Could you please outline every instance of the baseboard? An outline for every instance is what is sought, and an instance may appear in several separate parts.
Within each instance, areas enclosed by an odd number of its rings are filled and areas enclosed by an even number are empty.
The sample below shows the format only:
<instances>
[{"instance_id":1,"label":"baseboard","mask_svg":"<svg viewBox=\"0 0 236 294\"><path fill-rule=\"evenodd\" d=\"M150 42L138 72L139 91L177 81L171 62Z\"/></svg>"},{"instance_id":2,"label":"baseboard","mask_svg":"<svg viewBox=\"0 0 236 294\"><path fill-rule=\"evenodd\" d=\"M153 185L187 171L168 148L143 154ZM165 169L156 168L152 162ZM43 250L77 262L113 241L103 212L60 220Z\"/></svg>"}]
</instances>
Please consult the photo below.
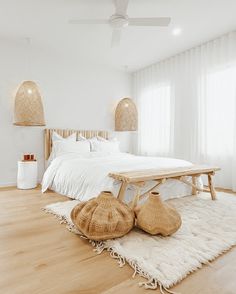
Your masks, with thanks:
<instances>
[{"instance_id":1,"label":"baseboard","mask_svg":"<svg viewBox=\"0 0 236 294\"><path fill-rule=\"evenodd\" d=\"M9 183L0 182L0 189L11 188L12 187L16 187L17 186L17 182L7 182ZM38 179L38 185L42 186L41 185L42 180L40 179Z\"/></svg>"},{"instance_id":2,"label":"baseboard","mask_svg":"<svg viewBox=\"0 0 236 294\"><path fill-rule=\"evenodd\" d=\"M0 190L1 188L5 188L16 187L17 185L17 183L15 182L5 183L1 183L0 181Z\"/></svg>"},{"instance_id":3,"label":"baseboard","mask_svg":"<svg viewBox=\"0 0 236 294\"><path fill-rule=\"evenodd\" d=\"M234 194L235 196L236 192L231 190L232 189L229 189L223 188L219 187L214 188L216 189L216 191L228 193L233 194Z\"/></svg>"}]
</instances>

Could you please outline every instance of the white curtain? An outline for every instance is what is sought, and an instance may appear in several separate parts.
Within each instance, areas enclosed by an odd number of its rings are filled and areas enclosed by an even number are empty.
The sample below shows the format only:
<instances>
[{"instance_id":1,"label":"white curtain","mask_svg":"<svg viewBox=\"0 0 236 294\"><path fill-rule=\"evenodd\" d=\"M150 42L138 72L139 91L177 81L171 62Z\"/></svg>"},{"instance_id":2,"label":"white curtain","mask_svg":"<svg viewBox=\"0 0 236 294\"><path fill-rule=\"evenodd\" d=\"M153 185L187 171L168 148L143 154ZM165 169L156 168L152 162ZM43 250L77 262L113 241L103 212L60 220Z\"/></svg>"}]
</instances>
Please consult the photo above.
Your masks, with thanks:
<instances>
[{"instance_id":1,"label":"white curtain","mask_svg":"<svg viewBox=\"0 0 236 294\"><path fill-rule=\"evenodd\" d=\"M216 177L216 185L221 187L230 188L236 191L236 31L228 34L148 67L133 74L134 96L137 102L139 113L138 154L165 156L172 156L185 159L197 163L203 163L221 166L222 170Z\"/></svg>"}]
</instances>

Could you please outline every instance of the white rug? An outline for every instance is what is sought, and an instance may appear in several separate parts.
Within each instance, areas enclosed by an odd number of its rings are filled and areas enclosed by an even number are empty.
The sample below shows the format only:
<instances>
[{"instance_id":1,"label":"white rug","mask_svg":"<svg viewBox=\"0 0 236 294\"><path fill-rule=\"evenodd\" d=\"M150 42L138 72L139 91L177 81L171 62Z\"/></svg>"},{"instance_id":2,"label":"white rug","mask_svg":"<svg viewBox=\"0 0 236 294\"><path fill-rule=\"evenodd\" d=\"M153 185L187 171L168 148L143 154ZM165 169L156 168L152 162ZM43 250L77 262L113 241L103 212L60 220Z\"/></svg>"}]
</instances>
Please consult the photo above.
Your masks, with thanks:
<instances>
[{"instance_id":1,"label":"white rug","mask_svg":"<svg viewBox=\"0 0 236 294\"><path fill-rule=\"evenodd\" d=\"M121 267L127 261L136 273L148 279L147 283L139 283L145 287L154 289L160 286L161 290L172 286L179 282L190 273L202 267L203 264L207 264L236 244L236 196L224 193L218 193L216 202L211 200L209 194L202 193L200 196L191 196L168 201L181 213L183 223L179 231L170 237L151 236L137 229L133 230L124 237L103 242L96 242L90 241L96 248L96 252L100 253L105 249L111 252L111 256L117 259ZM68 224L68 228L74 230L70 217L70 210L80 201L67 201L53 204L46 206L44 210L54 214L64 222Z\"/></svg>"}]
</instances>

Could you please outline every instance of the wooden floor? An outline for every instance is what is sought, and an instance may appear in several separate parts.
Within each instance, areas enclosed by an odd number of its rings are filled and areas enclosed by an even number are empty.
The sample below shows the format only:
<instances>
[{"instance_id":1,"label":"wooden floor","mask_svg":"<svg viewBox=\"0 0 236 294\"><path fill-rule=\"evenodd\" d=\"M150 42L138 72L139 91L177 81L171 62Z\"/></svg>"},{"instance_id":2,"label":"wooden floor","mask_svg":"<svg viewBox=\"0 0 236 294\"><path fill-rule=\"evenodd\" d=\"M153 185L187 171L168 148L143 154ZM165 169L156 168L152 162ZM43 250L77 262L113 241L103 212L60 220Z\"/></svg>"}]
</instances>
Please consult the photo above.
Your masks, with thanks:
<instances>
[{"instance_id":1,"label":"wooden floor","mask_svg":"<svg viewBox=\"0 0 236 294\"><path fill-rule=\"evenodd\" d=\"M67 293L101 293L106 294L131 293L159 293L159 291L147 290L138 287L137 283L143 279L138 276L132 279L133 270L127 265L120 269L116 262L105 252L100 255L95 254L88 242L71 233L51 215L44 212L40 209L48 203L67 200L67 198L53 193L41 194L40 190L21 190L13 189L0 189L0 223L1 227L0 236L0 293L16 294L21 293L27 294L48 293L56 294ZM172 290L185 294L236 294L236 247L215 261L190 275Z\"/></svg>"}]
</instances>

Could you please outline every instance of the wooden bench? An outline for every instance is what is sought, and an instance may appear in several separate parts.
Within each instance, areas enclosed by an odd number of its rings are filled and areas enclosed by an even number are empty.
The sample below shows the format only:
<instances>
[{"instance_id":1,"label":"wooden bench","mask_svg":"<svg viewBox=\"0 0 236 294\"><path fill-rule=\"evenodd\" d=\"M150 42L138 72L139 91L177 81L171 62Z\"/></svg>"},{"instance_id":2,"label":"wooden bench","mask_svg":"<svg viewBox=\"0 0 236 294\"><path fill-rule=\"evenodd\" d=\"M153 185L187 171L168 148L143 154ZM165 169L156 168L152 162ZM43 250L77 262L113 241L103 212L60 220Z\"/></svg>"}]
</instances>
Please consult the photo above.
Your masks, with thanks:
<instances>
[{"instance_id":1,"label":"wooden bench","mask_svg":"<svg viewBox=\"0 0 236 294\"><path fill-rule=\"evenodd\" d=\"M210 193L212 200L216 200L216 195L213 183L212 178L216 171L220 170L220 168L203 165L191 165L193 166L174 168L170 169L150 169L116 173L116 172L111 173L108 175L116 180L121 181L121 186L118 195L118 199L123 201L125 194L128 185L132 185L136 186L137 191L135 196L133 200L132 206L136 205L138 200L144 197L148 193L154 190L168 179L175 179L180 181L192 187L192 194L195 195L201 191ZM196 178L202 175L207 175L208 179L208 188L199 189L196 184ZM144 186L147 181L154 181L156 182L153 187L148 190L144 194L140 195L140 188ZM192 177L192 183L186 180L186 176Z\"/></svg>"}]
</instances>

